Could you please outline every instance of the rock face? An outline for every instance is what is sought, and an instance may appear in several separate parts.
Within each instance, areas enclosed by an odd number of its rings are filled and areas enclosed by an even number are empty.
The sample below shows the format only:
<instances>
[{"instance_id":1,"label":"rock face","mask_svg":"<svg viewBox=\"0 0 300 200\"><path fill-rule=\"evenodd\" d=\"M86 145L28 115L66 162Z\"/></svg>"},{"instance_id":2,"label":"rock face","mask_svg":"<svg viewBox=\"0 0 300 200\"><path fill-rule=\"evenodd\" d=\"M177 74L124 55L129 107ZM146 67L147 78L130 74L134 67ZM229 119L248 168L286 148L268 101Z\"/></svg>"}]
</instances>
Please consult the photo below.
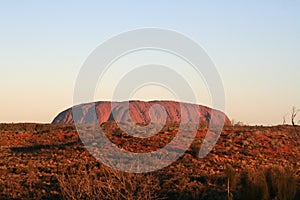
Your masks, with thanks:
<instances>
[{"instance_id":1,"label":"rock face","mask_svg":"<svg viewBox=\"0 0 300 200\"><path fill-rule=\"evenodd\" d=\"M202 123L207 124L208 122L217 124L224 120L224 125L232 125L229 119L223 112L215 110L205 106L187 103L183 103L172 101L147 101L149 102L141 101L117 102L100 101L98 102L83 104L67 109L56 116L52 123L53 124L73 124L74 120L78 123L90 123L98 121L100 123L114 120L120 122L127 122L132 121L136 123L145 124L155 121L162 122L162 121L179 123L182 122ZM73 117L73 110L77 114Z\"/></svg>"}]
</instances>

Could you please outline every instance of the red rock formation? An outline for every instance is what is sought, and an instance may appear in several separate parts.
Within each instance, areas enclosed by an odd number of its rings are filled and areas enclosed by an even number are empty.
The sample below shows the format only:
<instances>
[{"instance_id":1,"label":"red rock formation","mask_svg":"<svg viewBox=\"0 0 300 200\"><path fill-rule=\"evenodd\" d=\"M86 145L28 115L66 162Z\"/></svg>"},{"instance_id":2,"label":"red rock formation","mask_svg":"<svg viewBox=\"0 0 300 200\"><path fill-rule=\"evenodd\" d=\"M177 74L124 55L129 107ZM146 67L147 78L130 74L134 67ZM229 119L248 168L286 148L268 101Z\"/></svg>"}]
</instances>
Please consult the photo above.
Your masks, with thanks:
<instances>
[{"instance_id":1,"label":"red rock formation","mask_svg":"<svg viewBox=\"0 0 300 200\"><path fill-rule=\"evenodd\" d=\"M163 121L165 116L167 122L174 122L178 123L183 122L197 122L204 123L209 122L212 117L211 124L212 123L220 123L224 118L224 125L231 125L231 123L227 116L222 111L213 110L214 115L212 116L212 109L205 106L198 105L187 103L181 103L173 101L151 101L147 102L143 101L129 101L129 110L126 106L126 102L113 102L99 101L99 102L83 104L73 107L77 114L76 113L75 121L79 123L89 123L97 121L100 123L114 120L117 121L127 122L132 121L136 123L147 124L152 120ZM53 121L52 124L70 124L74 123L72 108L70 108L60 113ZM151 106L159 104L160 106L153 107Z\"/></svg>"}]
</instances>

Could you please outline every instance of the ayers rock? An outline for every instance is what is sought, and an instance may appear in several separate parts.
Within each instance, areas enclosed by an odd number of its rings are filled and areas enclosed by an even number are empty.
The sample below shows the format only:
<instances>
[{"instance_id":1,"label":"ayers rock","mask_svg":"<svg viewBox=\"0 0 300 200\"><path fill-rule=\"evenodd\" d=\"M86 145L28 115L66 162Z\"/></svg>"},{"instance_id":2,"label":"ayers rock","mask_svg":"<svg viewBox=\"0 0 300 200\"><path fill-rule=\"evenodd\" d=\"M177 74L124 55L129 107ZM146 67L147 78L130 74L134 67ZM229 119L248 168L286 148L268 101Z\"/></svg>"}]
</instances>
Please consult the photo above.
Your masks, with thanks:
<instances>
[{"instance_id":1,"label":"ayers rock","mask_svg":"<svg viewBox=\"0 0 300 200\"><path fill-rule=\"evenodd\" d=\"M97 120L100 124L104 122L111 121L115 120L124 122L129 121L131 115L131 120L136 123L147 124L151 121L150 117L149 112L150 107L157 104L165 108L165 118L167 122L171 122L180 123L183 118L187 121L193 122L197 118L199 123L205 123L210 121L212 115L212 111L214 111L214 116L211 123L220 123L224 119L224 125L232 125L229 119L222 111L214 110L205 106L187 103L183 103L174 101L143 101L133 100L129 102L129 113L126 107L127 102L117 102L101 101L90 103L83 104L72 107L58 114L53 121L52 124L73 124L74 122L72 108L76 109L76 122L81 123L91 123ZM161 116L161 112L158 111L158 109L153 109L151 116L154 111L154 116L159 119Z\"/></svg>"}]
</instances>

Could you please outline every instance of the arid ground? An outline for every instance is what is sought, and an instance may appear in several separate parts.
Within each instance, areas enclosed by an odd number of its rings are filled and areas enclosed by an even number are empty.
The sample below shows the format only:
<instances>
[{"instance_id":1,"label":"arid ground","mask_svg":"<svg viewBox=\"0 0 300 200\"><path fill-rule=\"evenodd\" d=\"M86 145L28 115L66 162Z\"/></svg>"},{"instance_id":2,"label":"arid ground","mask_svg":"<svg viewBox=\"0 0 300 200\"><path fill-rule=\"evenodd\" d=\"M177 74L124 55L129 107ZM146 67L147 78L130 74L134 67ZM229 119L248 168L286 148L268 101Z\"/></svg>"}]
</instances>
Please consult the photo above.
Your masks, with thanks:
<instances>
[{"instance_id":1,"label":"arid ground","mask_svg":"<svg viewBox=\"0 0 300 200\"><path fill-rule=\"evenodd\" d=\"M131 174L117 171L101 164L86 150L79 138L74 125L28 124L0 124L0 199L55 199L59 198L72 199L228 199L228 183L230 183L229 190L229 197L235 199L245 199L246 194L248 199L254 198L273 199L271 198L284 199L284 195L291 195L287 198L300 199L300 127L294 127L285 125L272 127L252 126L226 126L212 151L203 159L197 158L197 152L206 133L207 128L199 128L196 139L189 150L178 160L169 166L154 172L143 174ZM154 137L150 139L139 139L133 138L124 133L112 122L108 122L101 125L110 139L121 148L135 152L151 151L162 147L172 140L178 129L178 124L168 124ZM94 145L93 141L89 145Z\"/></svg>"}]
</instances>

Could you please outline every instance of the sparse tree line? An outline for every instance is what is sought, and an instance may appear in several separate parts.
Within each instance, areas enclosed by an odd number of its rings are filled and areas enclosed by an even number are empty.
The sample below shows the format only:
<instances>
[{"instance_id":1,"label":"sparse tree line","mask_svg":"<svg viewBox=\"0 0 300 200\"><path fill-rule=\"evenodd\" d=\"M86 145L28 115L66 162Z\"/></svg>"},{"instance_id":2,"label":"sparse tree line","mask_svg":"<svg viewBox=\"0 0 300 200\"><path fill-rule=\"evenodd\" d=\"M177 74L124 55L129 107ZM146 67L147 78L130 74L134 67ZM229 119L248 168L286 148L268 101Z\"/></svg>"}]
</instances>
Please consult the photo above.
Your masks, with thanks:
<instances>
[{"instance_id":1,"label":"sparse tree line","mask_svg":"<svg viewBox=\"0 0 300 200\"><path fill-rule=\"evenodd\" d=\"M298 109L294 106L293 105L290 115L290 120L291 120L290 122L292 126L296 126L300 124L300 120L296 121L296 116L297 118L299 111L300 113L300 109ZM237 121L234 119L231 120L232 125L237 126L241 126L245 125L244 123L240 121ZM290 114L288 113L283 116L283 123L281 124L286 125L288 123L287 120L287 116Z\"/></svg>"},{"instance_id":2,"label":"sparse tree line","mask_svg":"<svg viewBox=\"0 0 300 200\"><path fill-rule=\"evenodd\" d=\"M297 123L296 118L297 116L300 110L300 109L298 109L294 106L293 105L290 115L291 124L294 126L298 125L300 123L300 119ZM287 114L283 116L283 124L287 124L286 118L288 114Z\"/></svg>"}]
</instances>

